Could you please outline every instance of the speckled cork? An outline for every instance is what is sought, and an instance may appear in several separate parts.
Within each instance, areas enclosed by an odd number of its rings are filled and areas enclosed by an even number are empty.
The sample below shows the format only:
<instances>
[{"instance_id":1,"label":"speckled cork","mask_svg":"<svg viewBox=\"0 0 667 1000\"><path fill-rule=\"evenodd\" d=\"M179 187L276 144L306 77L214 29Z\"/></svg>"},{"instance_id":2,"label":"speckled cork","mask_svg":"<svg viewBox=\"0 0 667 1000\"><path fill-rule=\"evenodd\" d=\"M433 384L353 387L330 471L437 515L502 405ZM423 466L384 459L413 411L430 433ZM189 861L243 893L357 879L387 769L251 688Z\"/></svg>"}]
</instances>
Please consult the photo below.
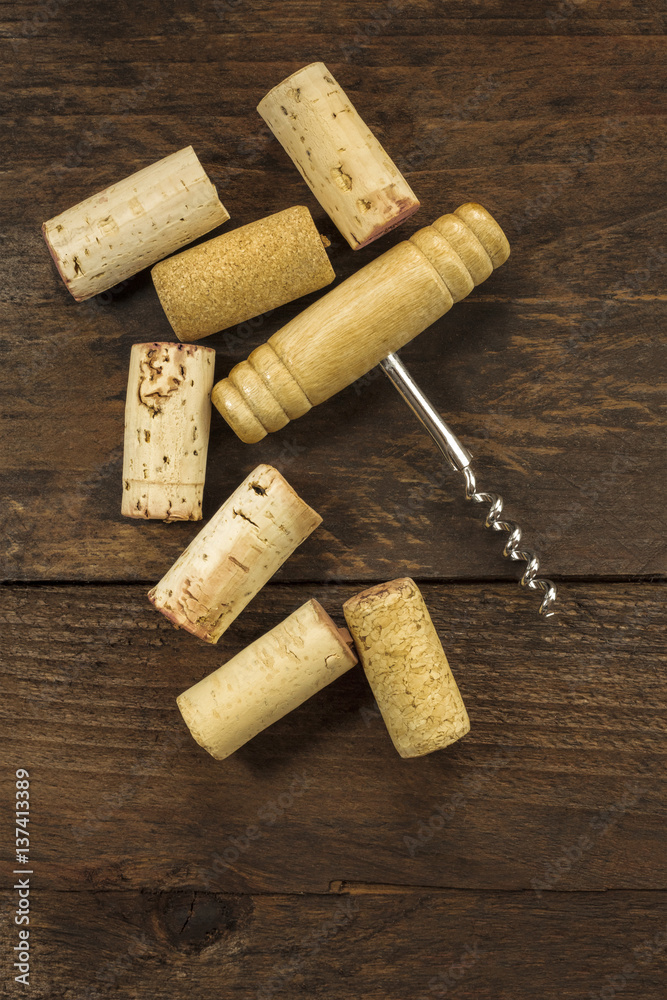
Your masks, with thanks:
<instances>
[{"instance_id":1,"label":"speckled cork","mask_svg":"<svg viewBox=\"0 0 667 1000\"><path fill-rule=\"evenodd\" d=\"M47 245L65 285L77 301L83 301L107 290L187 245L227 221L230 216L190 145L111 185L44 223L42 230Z\"/></svg>"},{"instance_id":2,"label":"speckled cork","mask_svg":"<svg viewBox=\"0 0 667 1000\"><path fill-rule=\"evenodd\" d=\"M271 90L260 103L257 110L290 157L315 196L353 249L364 247L393 229L419 210L420 203L404 177L324 63L316 62L298 70Z\"/></svg>"},{"instance_id":3,"label":"speckled cork","mask_svg":"<svg viewBox=\"0 0 667 1000\"><path fill-rule=\"evenodd\" d=\"M152 271L152 278L162 306L176 335L183 341L197 340L260 315L330 284L336 278L321 237L307 207L297 206L257 221L183 252L155 266Z\"/></svg>"},{"instance_id":4,"label":"speckled cork","mask_svg":"<svg viewBox=\"0 0 667 1000\"><path fill-rule=\"evenodd\" d=\"M347 624L354 639L362 664L391 737L400 755L405 758L421 756L445 747L464 736L471 729L467 712L421 593L412 579L403 578L371 588L348 600L343 608Z\"/></svg>"}]
</instances>

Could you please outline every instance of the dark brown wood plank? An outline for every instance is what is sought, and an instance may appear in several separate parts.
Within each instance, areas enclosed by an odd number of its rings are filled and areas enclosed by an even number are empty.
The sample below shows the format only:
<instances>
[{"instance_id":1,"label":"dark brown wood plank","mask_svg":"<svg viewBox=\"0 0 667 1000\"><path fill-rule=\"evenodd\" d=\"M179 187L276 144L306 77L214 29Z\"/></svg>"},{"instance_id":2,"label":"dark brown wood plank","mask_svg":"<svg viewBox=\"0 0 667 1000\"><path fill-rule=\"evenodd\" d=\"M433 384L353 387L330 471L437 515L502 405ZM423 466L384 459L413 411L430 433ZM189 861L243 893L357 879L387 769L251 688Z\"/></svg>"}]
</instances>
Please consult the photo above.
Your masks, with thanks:
<instances>
[{"instance_id":1,"label":"dark brown wood plank","mask_svg":"<svg viewBox=\"0 0 667 1000\"><path fill-rule=\"evenodd\" d=\"M656 1000L664 996L666 930L663 894L634 892L596 894L551 893L538 900L533 893L427 892L382 891L376 886L360 892L345 886L343 892L319 896L225 895L187 891L91 893L34 891L32 903L30 995L41 1000L108 997L186 1000L193 996L234 998L307 997L366 997L372 1000L398 1000L456 996L486 1000L512 996L513 1000L573 1000L616 996ZM0 934L4 955L10 954L17 935L5 922ZM18 985L6 995L24 995Z\"/></svg>"},{"instance_id":2,"label":"dark brown wood plank","mask_svg":"<svg viewBox=\"0 0 667 1000\"><path fill-rule=\"evenodd\" d=\"M667 487L658 400L664 306L665 6L660 0L451 0L385 0L380 4L255 0L138 0L105 5L59 1L5 3L0 14L0 109L4 156L0 171L0 356L4 373L0 483L0 579L34 582L0 589L0 738L9 770L27 766L31 776L32 994L40 998L370 997L658 998L664 981L665 917L664 592L655 581L666 569L658 499ZM126 523L118 514L125 381L130 347L138 339L171 338L146 273L89 305L76 306L58 280L39 234L41 222L83 197L190 142L223 194L235 227L290 204L307 203L333 244L330 254L340 280L441 213L470 198L486 203L509 232L513 255L498 275L403 352L413 373L475 454L480 483L500 490L550 572L563 578L560 619L544 623L489 533L383 376L371 377L255 448L242 446L214 414L206 505L209 516L258 461L275 463L326 521L214 648L176 631L148 605L145 594L200 526ZM192 741L175 707L175 696L315 595L342 624L340 604L366 582L408 573L423 581L423 588L471 715L472 733L447 751L408 763L397 758L359 667L224 762L215 763ZM319 57L326 60L421 196L421 214L381 243L352 255L254 111L258 100L287 73ZM303 300L252 326L213 337L220 376L311 300ZM12 918L14 857L3 839L2 901ZM11 956L17 928L7 919L0 930L2 954ZM0 813L11 817L14 789L6 779L0 787Z\"/></svg>"},{"instance_id":3,"label":"dark brown wood plank","mask_svg":"<svg viewBox=\"0 0 667 1000\"><path fill-rule=\"evenodd\" d=\"M512 304L482 297L459 306L402 354L421 385L473 452L480 485L501 492L509 512L524 528L526 540L539 549L546 572L562 576L659 574L665 571L664 539L654 500L664 481L658 384L661 304L627 292L606 300L580 299L570 305L527 301ZM130 345L124 319L159 337L168 336L150 290L144 287L131 299L75 314L76 325L62 324L49 305L39 309L40 325L20 323L21 308L11 308L13 333L0 345L5 371L13 372L3 397L5 447L0 481L3 532L9 543L0 557L4 579L159 579L201 526L132 522L120 516L124 395ZM257 446L243 446L214 411L204 515L209 517L257 463L268 462L278 467L302 496L324 516L324 523L281 569L280 580L377 580L407 573L433 578L515 578L519 568L502 558L502 538L484 528L482 511L465 502L463 478L445 467L432 443L379 370ZM219 353L218 372L221 377L253 342L242 335L232 354ZM61 360L75 352L75 371Z\"/></svg>"},{"instance_id":4,"label":"dark brown wood plank","mask_svg":"<svg viewBox=\"0 0 667 1000\"><path fill-rule=\"evenodd\" d=\"M202 889L236 892L326 891L333 880L479 889L567 890L665 887L664 593L651 584L579 585L564 588L562 617L548 624L536 617L534 599L508 583L489 586L424 586L424 593L470 713L472 733L447 751L407 763L396 755L359 667L220 764L193 743L175 707L175 696L315 595L341 623L340 607L355 587L270 586L253 602L216 648L175 630L148 604L142 587L5 587L2 604L3 689L0 707L5 763L30 770L34 852L41 887ZM2 805L8 808L11 788L5 783Z\"/></svg>"},{"instance_id":5,"label":"dark brown wood plank","mask_svg":"<svg viewBox=\"0 0 667 1000\"><path fill-rule=\"evenodd\" d=\"M282 38L296 65L313 57L307 32L297 42L280 35L303 8L286 5L273 35L259 30L268 7L245 4L225 14L224 32L203 32L212 11L193 4L190 30L173 33L183 16L152 37L135 29L148 7L131 17L125 7L105 37L102 63L90 41L104 21L86 18L62 41L75 13L64 6L13 69L14 123L0 204L3 213L2 360L9 377L3 399L2 526L9 542L0 559L2 580L157 580L193 536L198 526L126 523L119 515L123 398L131 342L172 336L145 273L117 293L77 306L60 283L38 232L44 218L119 177L191 141L216 180L237 225L301 200L312 206L321 230L333 238L332 260L341 279L442 212L471 197L489 205L508 230L514 254L498 274L404 352L418 379L476 455L480 483L500 492L555 576L651 576L665 572L664 545L648 481L659 494L664 485L657 383L665 265L662 184L666 129L660 117L665 43L657 37L472 37L447 34L446 49L428 17L433 5L409 6L393 29L375 40L372 66L330 59L359 106L408 174L423 201L422 213L385 242L354 255L345 248L254 110L258 98L294 65L276 60L276 38ZM256 447L242 446L214 414L205 512L210 515L257 462L274 462L325 518L323 526L282 570L281 580L375 580L402 572L438 579L503 579L516 573L462 496L461 481L441 468L431 444L381 376L368 379ZM221 375L307 303L308 298L257 323L210 338ZM658 6L617 4L613 11L654 17ZM600 29L612 23L599 5L584 5ZM352 18L350 4L336 5L339 18ZM492 25L481 6L473 21ZM523 14L538 23L533 6L522 5ZM505 6L507 25L518 25L515 14Z\"/></svg>"},{"instance_id":6,"label":"dark brown wood plank","mask_svg":"<svg viewBox=\"0 0 667 1000\"><path fill-rule=\"evenodd\" d=\"M113 11L101 9L90 0L77 4L75 13L70 0L60 0L37 10L29 2L5 3L0 24L4 37L25 43L38 41L49 35L84 38L92 42L96 37L147 38L204 36L217 32L251 35L269 31L281 37L292 35L301 43L310 36L327 35L330 45L342 47L354 58L371 59L377 42L385 37L450 37L458 34L481 36L532 35L615 35L663 33L666 13L661 0L522 0L487 0L483 3L466 0L450 0L445 5L435 0L389 0L363 8L353 0L336 0L326 5L305 5L297 0L285 0L278 7L270 0L215 0L211 3L185 0L172 10L154 0L137 0L132 5L116 4Z\"/></svg>"}]
</instances>

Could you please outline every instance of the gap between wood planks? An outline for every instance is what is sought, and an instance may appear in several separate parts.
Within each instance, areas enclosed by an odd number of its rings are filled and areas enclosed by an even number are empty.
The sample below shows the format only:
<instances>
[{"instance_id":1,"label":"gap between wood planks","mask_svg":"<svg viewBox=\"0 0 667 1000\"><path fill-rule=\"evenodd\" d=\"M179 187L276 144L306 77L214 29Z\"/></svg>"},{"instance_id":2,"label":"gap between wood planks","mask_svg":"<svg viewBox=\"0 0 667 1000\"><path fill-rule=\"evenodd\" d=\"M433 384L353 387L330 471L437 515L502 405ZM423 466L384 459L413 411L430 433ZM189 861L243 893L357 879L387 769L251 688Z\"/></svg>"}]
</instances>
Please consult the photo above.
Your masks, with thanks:
<instances>
[{"instance_id":1,"label":"gap between wood planks","mask_svg":"<svg viewBox=\"0 0 667 1000\"><path fill-rule=\"evenodd\" d=\"M297 897L301 899L324 899L340 895L375 896L421 894L425 895L472 894L486 894L495 896L518 895L534 895L535 890L528 886L512 888L504 888L481 886L433 886L418 884L394 884L349 882L345 880L332 880L328 891L298 890L287 890L275 891L254 889L243 892L196 888L185 883L179 887L163 888L158 886L124 887L55 888L50 886L35 888L35 893L54 895L171 895L190 891L194 897L210 896L235 899L240 897L276 899ZM667 895L667 886L648 887L614 887L587 889L545 888L540 891L551 898L558 896L570 898L577 896L587 897L617 894L639 894ZM12 885L0 885L0 893L12 893Z\"/></svg>"}]
</instances>

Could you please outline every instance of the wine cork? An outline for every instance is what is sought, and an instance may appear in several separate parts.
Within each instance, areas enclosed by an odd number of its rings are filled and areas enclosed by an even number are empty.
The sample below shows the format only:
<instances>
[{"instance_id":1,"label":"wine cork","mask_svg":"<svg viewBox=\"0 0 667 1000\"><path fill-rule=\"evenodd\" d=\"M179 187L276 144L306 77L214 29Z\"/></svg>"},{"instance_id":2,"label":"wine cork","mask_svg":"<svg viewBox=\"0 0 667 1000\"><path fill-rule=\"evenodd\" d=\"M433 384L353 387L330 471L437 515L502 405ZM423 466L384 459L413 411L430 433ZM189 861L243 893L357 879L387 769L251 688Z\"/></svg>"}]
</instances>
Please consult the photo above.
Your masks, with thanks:
<instances>
[{"instance_id":1,"label":"wine cork","mask_svg":"<svg viewBox=\"0 0 667 1000\"><path fill-rule=\"evenodd\" d=\"M280 567L321 522L322 518L301 499L277 470L267 465L259 465L244 481L195 538L147 597L177 628L182 628L210 643L216 643L224 632Z\"/></svg>"},{"instance_id":2,"label":"wine cork","mask_svg":"<svg viewBox=\"0 0 667 1000\"><path fill-rule=\"evenodd\" d=\"M191 145L160 160L81 202L45 223L42 228L45 240L65 285L77 301L83 301L116 285L227 221L229 216Z\"/></svg>"},{"instance_id":3,"label":"wine cork","mask_svg":"<svg viewBox=\"0 0 667 1000\"><path fill-rule=\"evenodd\" d=\"M397 226L418 210L419 202L404 177L353 106L350 100L322 62L307 65L274 88L259 104L258 111L290 157L315 196L353 249L365 246Z\"/></svg>"},{"instance_id":4,"label":"wine cork","mask_svg":"<svg viewBox=\"0 0 667 1000\"><path fill-rule=\"evenodd\" d=\"M152 271L152 278L163 309L175 333L181 340L192 341L212 334L267 312L330 284L336 278L321 238L307 207L296 206L252 223L201 244L156 265Z\"/></svg>"},{"instance_id":5,"label":"wine cork","mask_svg":"<svg viewBox=\"0 0 667 1000\"><path fill-rule=\"evenodd\" d=\"M405 758L424 755L447 746L464 736L470 728L467 712L421 593L413 580L405 578L373 587L348 600L343 609L365 672L390 735L399 754Z\"/></svg>"},{"instance_id":6,"label":"wine cork","mask_svg":"<svg viewBox=\"0 0 667 1000\"><path fill-rule=\"evenodd\" d=\"M210 395L214 376L215 351L206 347L169 343L134 344L131 351L126 402L123 471L122 515L130 518L161 519L166 521L201 520L211 413Z\"/></svg>"},{"instance_id":7,"label":"wine cork","mask_svg":"<svg viewBox=\"0 0 667 1000\"><path fill-rule=\"evenodd\" d=\"M217 760L226 758L258 734L338 678L358 662L351 648L352 640L347 630L339 629L317 601L311 599L280 624L247 647L218 669L178 697L177 704L194 739Z\"/></svg>"}]
</instances>

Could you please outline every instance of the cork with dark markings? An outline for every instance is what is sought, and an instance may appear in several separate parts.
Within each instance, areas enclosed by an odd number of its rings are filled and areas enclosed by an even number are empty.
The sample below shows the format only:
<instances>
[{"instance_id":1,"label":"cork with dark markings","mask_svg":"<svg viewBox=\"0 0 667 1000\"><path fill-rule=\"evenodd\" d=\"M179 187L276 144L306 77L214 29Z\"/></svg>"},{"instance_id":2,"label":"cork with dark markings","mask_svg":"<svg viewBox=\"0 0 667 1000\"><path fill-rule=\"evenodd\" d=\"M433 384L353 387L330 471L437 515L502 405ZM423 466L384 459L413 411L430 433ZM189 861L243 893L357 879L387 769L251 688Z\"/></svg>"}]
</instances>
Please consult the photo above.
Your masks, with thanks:
<instances>
[{"instance_id":1,"label":"cork with dark markings","mask_svg":"<svg viewBox=\"0 0 667 1000\"><path fill-rule=\"evenodd\" d=\"M174 625L209 643L217 643L225 631L305 539L321 524L322 517L304 501L277 470L260 464L237 488L208 522L148 595L150 602Z\"/></svg>"},{"instance_id":2,"label":"cork with dark markings","mask_svg":"<svg viewBox=\"0 0 667 1000\"><path fill-rule=\"evenodd\" d=\"M133 344L130 354L125 410L121 514L126 517L145 520L156 519L168 522L201 520L211 417L210 393L212 389L215 351L190 344L155 343Z\"/></svg>"},{"instance_id":3,"label":"cork with dark markings","mask_svg":"<svg viewBox=\"0 0 667 1000\"><path fill-rule=\"evenodd\" d=\"M391 158L324 63L314 61L276 84L260 102L257 110L285 150L319 202L353 250L365 247L392 230L418 211L421 203Z\"/></svg>"}]
</instances>

